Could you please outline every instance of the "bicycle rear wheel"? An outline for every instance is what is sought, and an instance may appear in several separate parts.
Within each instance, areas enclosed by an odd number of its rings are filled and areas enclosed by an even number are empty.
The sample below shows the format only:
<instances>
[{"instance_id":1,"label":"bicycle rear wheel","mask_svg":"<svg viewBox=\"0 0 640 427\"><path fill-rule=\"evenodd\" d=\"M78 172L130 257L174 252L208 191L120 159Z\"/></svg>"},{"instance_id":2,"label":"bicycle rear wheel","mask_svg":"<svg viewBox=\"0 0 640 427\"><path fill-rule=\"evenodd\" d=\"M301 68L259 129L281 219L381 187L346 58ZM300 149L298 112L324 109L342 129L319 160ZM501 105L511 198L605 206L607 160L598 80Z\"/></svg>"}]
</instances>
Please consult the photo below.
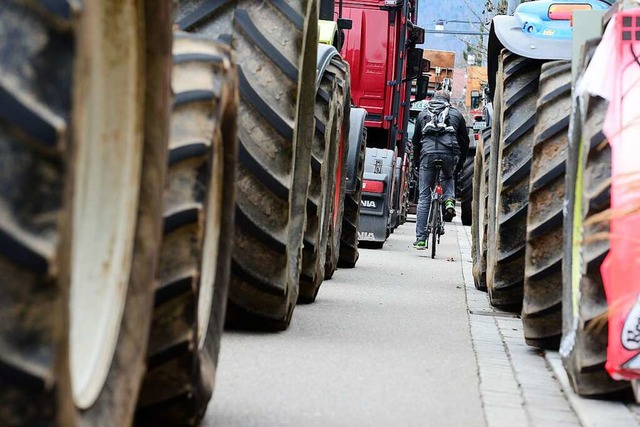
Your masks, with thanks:
<instances>
[{"instance_id":1,"label":"bicycle rear wheel","mask_svg":"<svg viewBox=\"0 0 640 427\"><path fill-rule=\"evenodd\" d=\"M431 203L428 210L427 215L427 221L424 229L425 233L425 245L424 249L428 249L430 233L431 232L432 212L433 204Z\"/></svg>"},{"instance_id":2,"label":"bicycle rear wheel","mask_svg":"<svg viewBox=\"0 0 640 427\"><path fill-rule=\"evenodd\" d=\"M441 200L437 199L432 201L432 207L435 207L435 209L432 209L433 214L431 220L431 235L432 241L431 256L434 260L436 253L436 247L439 229L439 221L441 209L440 201Z\"/></svg>"}]
</instances>

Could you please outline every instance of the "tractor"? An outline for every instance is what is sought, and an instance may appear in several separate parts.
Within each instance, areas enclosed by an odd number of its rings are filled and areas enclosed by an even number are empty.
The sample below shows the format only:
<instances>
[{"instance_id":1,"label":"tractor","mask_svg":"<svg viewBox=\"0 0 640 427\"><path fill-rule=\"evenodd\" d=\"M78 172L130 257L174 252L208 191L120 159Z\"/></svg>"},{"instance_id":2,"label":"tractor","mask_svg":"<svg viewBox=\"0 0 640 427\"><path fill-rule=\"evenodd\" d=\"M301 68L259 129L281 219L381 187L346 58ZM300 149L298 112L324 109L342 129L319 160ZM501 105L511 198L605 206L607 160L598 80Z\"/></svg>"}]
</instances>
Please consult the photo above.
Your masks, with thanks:
<instances>
[{"instance_id":1,"label":"tractor","mask_svg":"<svg viewBox=\"0 0 640 427\"><path fill-rule=\"evenodd\" d=\"M349 65L333 46L318 45L319 2L315 0L284 1L126 0L41 1L13 0L0 4L0 147L2 164L0 202L0 262L3 327L0 337L0 409L4 426L195 425L203 417L212 394L223 326L278 331L288 327L297 302L313 302L325 277L331 277L338 264L353 267L357 260L357 213L364 162L365 111L351 108Z\"/></svg>"},{"instance_id":2,"label":"tractor","mask_svg":"<svg viewBox=\"0 0 640 427\"><path fill-rule=\"evenodd\" d=\"M511 16L495 16L491 25L488 46L488 73L490 102L485 109L487 128L482 131L475 158L472 227L472 251L474 280L478 289L487 290L492 306L521 312L525 341L532 346L545 349L559 349L574 390L584 396L610 395L628 389L629 383L615 380L606 372L609 306L600 269L609 249L607 212L610 202L611 151L602 130L608 103L598 96L577 94L575 82L581 81L599 44L602 28L620 7L607 1L544 1L510 4Z\"/></svg>"}]
</instances>

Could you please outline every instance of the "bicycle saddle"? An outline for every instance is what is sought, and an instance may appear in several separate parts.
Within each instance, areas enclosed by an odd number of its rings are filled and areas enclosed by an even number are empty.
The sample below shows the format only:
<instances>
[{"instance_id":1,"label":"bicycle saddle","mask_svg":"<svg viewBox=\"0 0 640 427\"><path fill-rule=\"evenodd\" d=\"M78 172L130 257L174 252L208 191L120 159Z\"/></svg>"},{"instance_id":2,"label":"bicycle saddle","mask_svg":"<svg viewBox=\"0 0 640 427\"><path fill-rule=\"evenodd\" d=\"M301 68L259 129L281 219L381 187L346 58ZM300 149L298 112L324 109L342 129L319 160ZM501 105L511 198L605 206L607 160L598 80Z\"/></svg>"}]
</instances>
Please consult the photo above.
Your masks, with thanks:
<instances>
[{"instance_id":1,"label":"bicycle saddle","mask_svg":"<svg viewBox=\"0 0 640 427\"><path fill-rule=\"evenodd\" d=\"M435 159L433 162L434 166L437 168L442 168L443 164L443 160L441 159Z\"/></svg>"}]
</instances>

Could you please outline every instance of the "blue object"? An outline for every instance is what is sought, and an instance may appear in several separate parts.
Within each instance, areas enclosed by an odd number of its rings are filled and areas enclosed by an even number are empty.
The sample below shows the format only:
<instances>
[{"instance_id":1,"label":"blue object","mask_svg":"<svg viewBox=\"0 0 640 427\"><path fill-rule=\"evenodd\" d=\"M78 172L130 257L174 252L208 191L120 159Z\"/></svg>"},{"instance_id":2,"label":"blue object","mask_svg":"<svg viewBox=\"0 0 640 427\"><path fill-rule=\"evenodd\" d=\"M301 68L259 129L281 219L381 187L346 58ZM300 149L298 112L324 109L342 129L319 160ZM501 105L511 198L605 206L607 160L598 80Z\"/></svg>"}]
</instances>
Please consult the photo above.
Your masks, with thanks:
<instances>
[{"instance_id":1,"label":"blue object","mask_svg":"<svg viewBox=\"0 0 640 427\"><path fill-rule=\"evenodd\" d=\"M570 1L566 0L560 1L543 1L536 1L523 3L518 6L515 11L514 16L519 22L521 30L526 34L537 38L572 39L572 28L570 20L553 20L549 18L549 10L552 5L565 4L571 4L590 5L593 10L606 10L611 6L607 3L602 1Z\"/></svg>"}]
</instances>

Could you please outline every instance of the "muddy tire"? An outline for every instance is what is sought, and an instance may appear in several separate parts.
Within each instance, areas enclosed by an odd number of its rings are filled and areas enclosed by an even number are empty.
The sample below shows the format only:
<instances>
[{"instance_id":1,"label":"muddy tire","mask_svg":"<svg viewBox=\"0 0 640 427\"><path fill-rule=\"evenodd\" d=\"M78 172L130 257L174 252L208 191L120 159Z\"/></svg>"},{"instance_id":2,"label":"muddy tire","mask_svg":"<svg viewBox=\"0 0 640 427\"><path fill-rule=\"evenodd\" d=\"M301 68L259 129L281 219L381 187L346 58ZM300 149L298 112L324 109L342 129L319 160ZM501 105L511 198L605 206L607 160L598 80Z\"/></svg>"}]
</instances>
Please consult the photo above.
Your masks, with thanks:
<instances>
[{"instance_id":1,"label":"muddy tire","mask_svg":"<svg viewBox=\"0 0 640 427\"><path fill-rule=\"evenodd\" d=\"M162 227L161 208L166 165L170 87L171 10L162 2L113 1L85 2L76 10L65 2L58 4L17 1L0 4L0 173L0 308L2 327L0 334L0 417L4 426L130 426L144 369L144 356L151 318L154 277ZM153 30L145 34L145 17L153 17Z\"/></svg>"},{"instance_id":2,"label":"muddy tire","mask_svg":"<svg viewBox=\"0 0 640 427\"><path fill-rule=\"evenodd\" d=\"M563 297L563 332L560 354L574 390L581 396L600 396L618 392L629 388L629 382L612 380L605 369L606 351L608 341L607 304L600 272L600 265L608 253L609 245L608 240L600 238L592 239L599 234L609 232L607 221L584 226L584 222L598 214L605 212L610 206L610 181L611 169L610 148L602 131L603 124L608 105L604 99L597 97L587 97L585 101L586 113L577 108L571 119L572 123L567 160L565 203L567 209L564 220ZM599 42L596 38L585 45L585 59L580 69L585 69Z\"/></svg>"},{"instance_id":3,"label":"muddy tire","mask_svg":"<svg viewBox=\"0 0 640 427\"><path fill-rule=\"evenodd\" d=\"M345 203L348 149L348 139L350 131L350 102L351 96L349 66L347 62L339 58L334 58L327 69L334 73L336 84L336 122L342 124L336 128L338 145L337 156L337 167L332 189L333 199L329 221L327 246L324 271L325 280L331 279L338 266Z\"/></svg>"},{"instance_id":4,"label":"muddy tire","mask_svg":"<svg viewBox=\"0 0 640 427\"><path fill-rule=\"evenodd\" d=\"M476 289L484 291L487 291L486 278L487 217L487 211L489 163L491 128L487 128L482 131L480 140L478 142L474 159L473 174L472 221L471 227L472 241L472 259L473 265L472 270Z\"/></svg>"},{"instance_id":5,"label":"muddy tire","mask_svg":"<svg viewBox=\"0 0 640 427\"><path fill-rule=\"evenodd\" d=\"M460 199L461 219L462 224L468 226L472 225L472 210L473 188L475 153L471 152L467 154L467 156L461 172L456 181L458 187L456 196Z\"/></svg>"},{"instance_id":6,"label":"muddy tire","mask_svg":"<svg viewBox=\"0 0 640 427\"><path fill-rule=\"evenodd\" d=\"M562 260L564 184L566 155L568 144L568 130L571 105L571 63L567 61L556 61L544 64L541 70L530 178L527 225L527 243L525 257L525 272L522 317L525 341L531 346L557 350L562 331Z\"/></svg>"},{"instance_id":7,"label":"muddy tire","mask_svg":"<svg viewBox=\"0 0 640 427\"><path fill-rule=\"evenodd\" d=\"M289 325L298 296L311 157L311 143L313 139L315 90L316 72L318 11L316 2L311 0L267 2L240 0L221 2L183 0L179 2L178 25L180 29L216 39L230 40L237 58L240 96L238 124L239 148L236 203L236 216L227 319L228 326L253 329L284 330Z\"/></svg>"},{"instance_id":8,"label":"muddy tire","mask_svg":"<svg viewBox=\"0 0 640 427\"><path fill-rule=\"evenodd\" d=\"M498 158L497 153L500 146L502 110L503 82L504 84L504 78L497 78L493 99L494 115L492 121L491 136L489 140L489 148L485 147L485 152L489 152L488 161L484 161L488 174L486 177L487 183L487 195L485 207L485 236L482 242L486 242L486 251L484 252L485 268L485 283L487 288L487 292L491 293L493 285L493 270L489 270L489 262L495 255L496 233L496 200L498 169ZM505 51L500 53L499 60L498 76L504 76L504 59Z\"/></svg>"},{"instance_id":9,"label":"muddy tire","mask_svg":"<svg viewBox=\"0 0 640 427\"><path fill-rule=\"evenodd\" d=\"M529 187L529 174L532 153L537 97L541 62L522 57L505 50L501 55L500 65L502 71L498 73L499 84L502 88L501 100L500 135L496 149L491 152L496 154L495 186L495 212L490 222L494 222L494 233L489 236L491 243L488 255L488 287L491 305L519 310L522 304L523 292L527 210Z\"/></svg>"},{"instance_id":10,"label":"muddy tire","mask_svg":"<svg viewBox=\"0 0 640 427\"><path fill-rule=\"evenodd\" d=\"M226 184L235 182L237 144L236 131L237 96L236 75L229 47L181 33L175 36L173 51L174 63L172 85L174 95L169 146L169 168L164 210L164 230L159 263L158 284L155 295L154 312L147 359L147 371L139 399L136 417L136 425L163 426L196 425L203 416L212 394L228 292L232 235L224 231L233 228L235 186Z\"/></svg>"},{"instance_id":11,"label":"muddy tire","mask_svg":"<svg viewBox=\"0 0 640 427\"><path fill-rule=\"evenodd\" d=\"M363 177L367 135L367 130L364 124L364 115L362 115L362 119L355 122L351 120L351 126L349 134L349 139L355 138L358 142L355 145L359 147L358 151L355 188L355 192L345 194L344 210L342 226L338 267L343 268L354 268L359 258L358 243L358 236ZM352 108L352 116L356 110ZM355 146L350 144L351 147Z\"/></svg>"},{"instance_id":12,"label":"muddy tire","mask_svg":"<svg viewBox=\"0 0 640 427\"><path fill-rule=\"evenodd\" d=\"M630 383L612 380L605 370L606 350L608 339L607 304L599 268L608 252L609 246L608 239L597 238L596 234L609 232L608 222L584 226L582 234L578 229L585 221L609 208L610 174L610 148L602 132L602 126L608 103L599 97L588 99L586 118L582 132L582 148L578 146L569 154L571 163L575 162L571 177L567 176L567 192L571 192L571 198L576 204L570 221L565 220L565 239L574 243L565 247L565 260L569 260L567 268L571 270L565 280L563 307L567 312L564 316L564 334L561 349L564 365L576 393L585 396L603 395L628 388Z\"/></svg>"},{"instance_id":13,"label":"muddy tire","mask_svg":"<svg viewBox=\"0 0 640 427\"><path fill-rule=\"evenodd\" d=\"M298 302L309 303L314 302L324 277L324 271L331 220L331 213L335 188L335 180L338 164L339 137L340 133L338 127L343 126L340 121L339 104L341 95L337 84L335 64L330 64L323 72L316 95L315 108L315 118L316 122L314 138L312 147L311 176L307 206L307 220L302 261L302 270L300 278L300 290ZM339 57L331 61L339 61Z\"/></svg>"}]
</instances>

